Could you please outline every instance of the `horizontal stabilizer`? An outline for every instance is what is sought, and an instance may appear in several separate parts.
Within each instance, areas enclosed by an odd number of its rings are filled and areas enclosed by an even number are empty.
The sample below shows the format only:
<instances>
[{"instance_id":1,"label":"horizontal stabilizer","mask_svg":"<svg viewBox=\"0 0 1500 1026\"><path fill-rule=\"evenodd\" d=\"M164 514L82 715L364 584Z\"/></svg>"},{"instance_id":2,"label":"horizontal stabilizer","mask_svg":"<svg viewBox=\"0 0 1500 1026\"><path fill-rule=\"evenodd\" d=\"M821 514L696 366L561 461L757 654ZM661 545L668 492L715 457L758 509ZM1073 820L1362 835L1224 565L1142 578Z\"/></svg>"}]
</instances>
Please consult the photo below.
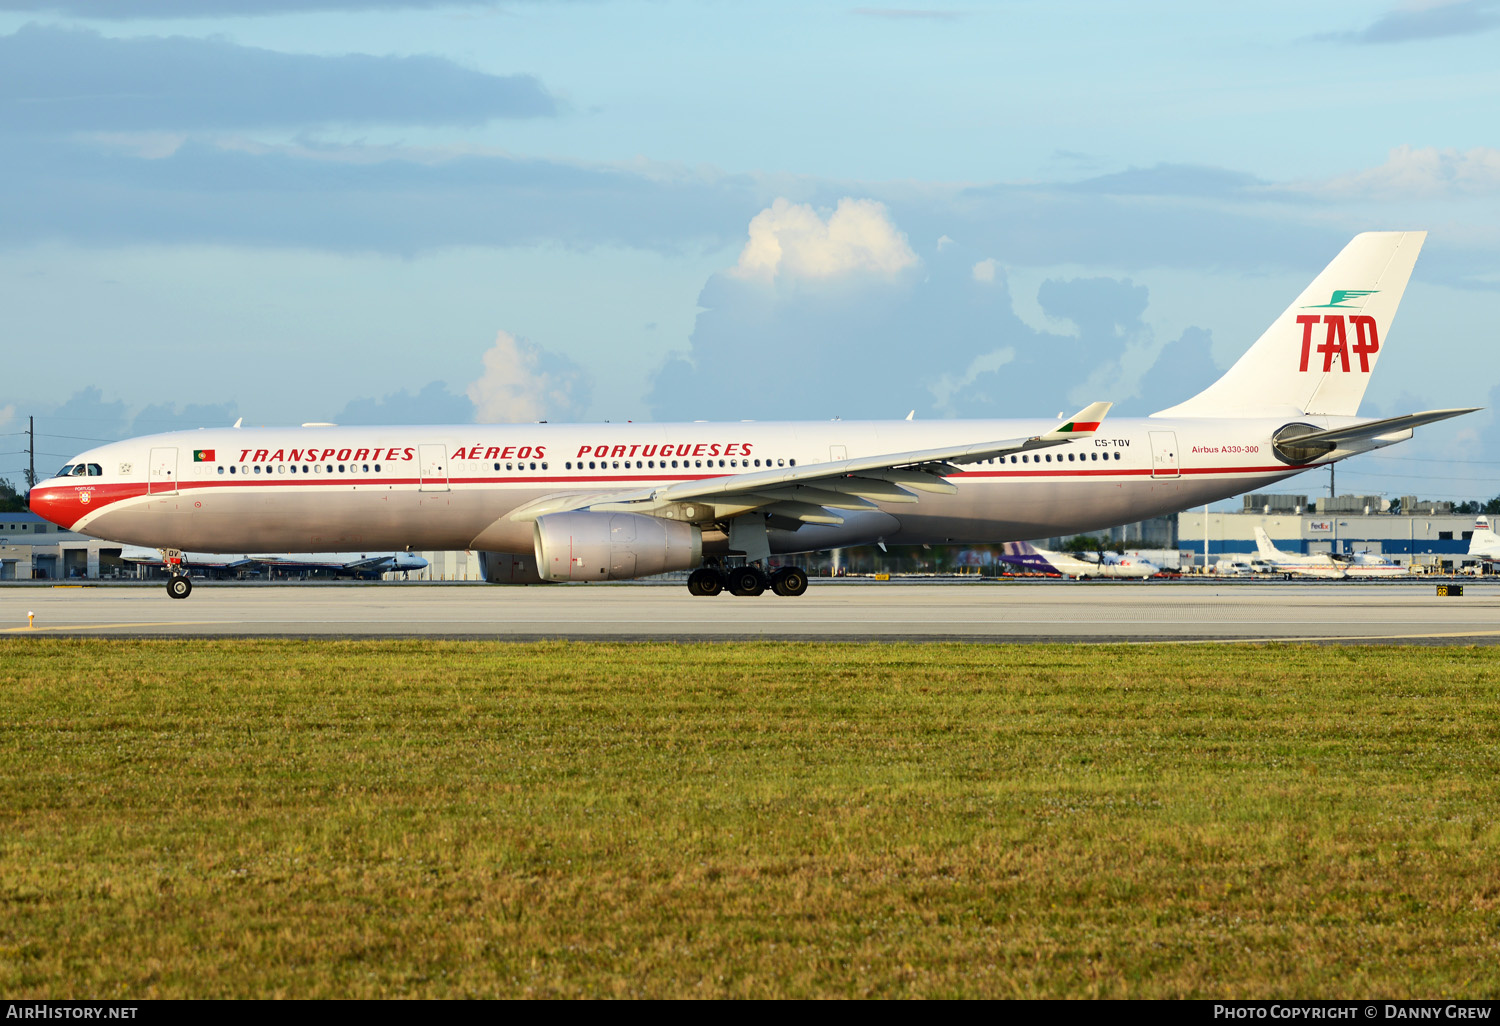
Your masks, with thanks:
<instances>
[{"instance_id":1,"label":"horizontal stabilizer","mask_svg":"<svg viewBox=\"0 0 1500 1026\"><path fill-rule=\"evenodd\" d=\"M1424 425L1474 412L1482 408L1463 408L1428 411L1359 424L1298 435L1291 441L1299 447L1317 443L1336 445L1365 440L1412 429Z\"/></svg>"}]
</instances>

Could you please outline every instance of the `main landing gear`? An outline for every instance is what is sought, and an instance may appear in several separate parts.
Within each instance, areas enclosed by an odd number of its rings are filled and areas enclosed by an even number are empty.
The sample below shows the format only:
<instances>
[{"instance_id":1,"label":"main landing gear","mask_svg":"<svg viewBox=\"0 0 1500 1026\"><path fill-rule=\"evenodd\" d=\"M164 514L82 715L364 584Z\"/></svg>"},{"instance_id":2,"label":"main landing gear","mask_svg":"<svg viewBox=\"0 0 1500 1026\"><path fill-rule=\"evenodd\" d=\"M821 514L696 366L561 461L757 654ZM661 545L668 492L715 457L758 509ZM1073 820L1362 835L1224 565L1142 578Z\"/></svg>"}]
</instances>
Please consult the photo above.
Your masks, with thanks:
<instances>
[{"instance_id":1,"label":"main landing gear","mask_svg":"<svg viewBox=\"0 0 1500 1026\"><path fill-rule=\"evenodd\" d=\"M794 597L802 595L808 588L808 577L803 569L796 567L783 567L767 576L761 568L751 563L735 567L705 566L690 573L687 584L690 594L703 597L715 596L726 590L737 596L759 596L769 589L779 596Z\"/></svg>"}]
</instances>

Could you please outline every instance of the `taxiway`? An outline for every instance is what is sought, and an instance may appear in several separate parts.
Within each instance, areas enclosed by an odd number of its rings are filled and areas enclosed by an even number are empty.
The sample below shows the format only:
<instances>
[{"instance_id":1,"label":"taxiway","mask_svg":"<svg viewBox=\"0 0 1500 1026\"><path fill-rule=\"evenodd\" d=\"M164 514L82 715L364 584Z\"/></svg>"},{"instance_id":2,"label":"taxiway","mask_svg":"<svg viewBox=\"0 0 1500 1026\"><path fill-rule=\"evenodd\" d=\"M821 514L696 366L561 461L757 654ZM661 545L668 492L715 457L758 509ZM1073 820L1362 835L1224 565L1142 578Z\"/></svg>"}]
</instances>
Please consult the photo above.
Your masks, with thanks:
<instances>
[{"instance_id":1,"label":"taxiway","mask_svg":"<svg viewBox=\"0 0 1500 1026\"><path fill-rule=\"evenodd\" d=\"M501 587L472 584L397 584L359 585L202 583L186 601L171 601L158 584L0 588L0 636L52 634L115 637L205 636L408 637L703 641L747 638L834 641L957 640L981 642L1134 642L1311 641L1500 644L1500 583L1467 582L1462 598L1439 597L1432 582L1326 583L1266 582L815 582L802 598L692 598L681 585L631 584Z\"/></svg>"}]
</instances>

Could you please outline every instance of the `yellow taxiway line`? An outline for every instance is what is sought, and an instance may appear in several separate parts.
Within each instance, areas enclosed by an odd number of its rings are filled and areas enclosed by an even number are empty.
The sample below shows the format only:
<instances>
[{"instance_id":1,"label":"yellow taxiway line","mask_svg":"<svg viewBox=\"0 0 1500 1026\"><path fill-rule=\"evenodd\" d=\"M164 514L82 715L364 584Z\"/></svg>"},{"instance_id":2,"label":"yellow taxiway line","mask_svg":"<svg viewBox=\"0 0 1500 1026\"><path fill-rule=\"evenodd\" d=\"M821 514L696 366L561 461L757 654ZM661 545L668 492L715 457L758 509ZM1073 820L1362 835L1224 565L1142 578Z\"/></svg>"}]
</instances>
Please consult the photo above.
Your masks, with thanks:
<instances>
[{"instance_id":1,"label":"yellow taxiway line","mask_svg":"<svg viewBox=\"0 0 1500 1026\"><path fill-rule=\"evenodd\" d=\"M231 621L163 621L157 622L99 623L49 626L26 626L7 628L0 628L0 633L31 633L48 631L88 630L145 627L185 626L196 625L222 624Z\"/></svg>"}]
</instances>

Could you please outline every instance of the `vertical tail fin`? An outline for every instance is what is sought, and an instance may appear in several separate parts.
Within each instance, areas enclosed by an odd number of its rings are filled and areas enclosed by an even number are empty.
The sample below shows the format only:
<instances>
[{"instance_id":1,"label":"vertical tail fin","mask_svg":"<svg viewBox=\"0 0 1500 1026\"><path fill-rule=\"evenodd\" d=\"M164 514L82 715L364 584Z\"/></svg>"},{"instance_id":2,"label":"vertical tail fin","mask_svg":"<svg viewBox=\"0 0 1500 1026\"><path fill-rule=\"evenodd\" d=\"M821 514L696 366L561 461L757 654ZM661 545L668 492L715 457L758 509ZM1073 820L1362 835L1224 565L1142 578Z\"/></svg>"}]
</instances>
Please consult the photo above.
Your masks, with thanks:
<instances>
[{"instance_id":1,"label":"vertical tail fin","mask_svg":"<svg viewBox=\"0 0 1500 1026\"><path fill-rule=\"evenodd\" d=\"M1051 563L1033 546L1028 542L1007 542L1002 544L1002 553L1000 557L1003 562L1046 572L1056 572Z\"/></svg>"},{"instance_id":2,"label":"vertical tail fin","mask_svg":"<svg viewBox=\"0 0 1500 1026\"><path fill-rule=\"evenodd\" d=\"M1281 555L1272 542L1264 528L1258 527L1255 530L1258 554L1264 559L1275 559Z\"/></svg>"},{"instance_id":3,"label":"vertical tail fin","mask_svg":"<svg viewBox=\"0 0 1500 1026\"><path fill-rule=\"evenodd\" d=\"M1468 555L1485 557L1491 559L1500 559L1500 537L1492 530L1488 518L1484 516L1478 516L1472 532Z\"/></svg>"},{"instance_id":4,"label":"vertical tail fin","mask_svg":"<svg viewBox=\"0 0 1500 1026\"><path fill-rule=\"evenodd\" d=\"M1426 235L1422 232L1368 232L1356 236L1227 373L1202 393L1153 416L1198 417L1272 415L1296 413L1355 416Z\"/></svg>"}]
</instances>

